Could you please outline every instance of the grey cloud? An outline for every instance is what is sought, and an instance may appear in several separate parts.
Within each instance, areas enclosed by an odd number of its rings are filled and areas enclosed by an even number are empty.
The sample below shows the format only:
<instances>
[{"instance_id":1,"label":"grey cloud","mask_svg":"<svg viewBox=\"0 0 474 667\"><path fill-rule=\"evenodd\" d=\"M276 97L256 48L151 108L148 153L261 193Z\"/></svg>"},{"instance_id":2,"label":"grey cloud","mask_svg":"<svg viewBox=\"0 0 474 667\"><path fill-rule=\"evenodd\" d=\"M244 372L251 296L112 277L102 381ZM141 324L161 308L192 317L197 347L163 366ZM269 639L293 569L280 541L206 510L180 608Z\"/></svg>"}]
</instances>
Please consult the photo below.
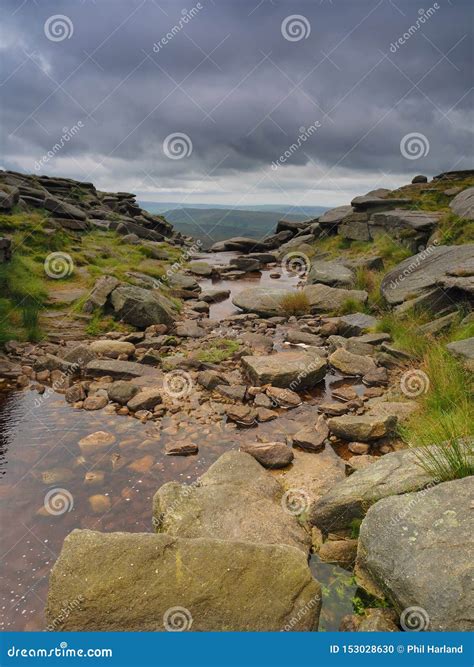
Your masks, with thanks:
<instances>
[{"instance_id":1,"label":"grey cloud","mask_svg":"<svg viewBox=\"0 0 474 667\"><path fill-rule=\"evenodd\" d=\"M85 126L43 170L95 181L99 186L134 182L145 190L191 189L196 181L206 183L210 192L230 184L236 189L253 174L256 181L297 139L301 129L319 120L321 127L273 176L279 183L266 180L264 186L277 195L281 188L292 193L298 190L296 168L301 169L301 195L310 179L312 165L315 183L327 171L332 178L344 171L348 185L386 173L399 180L401 174L433 173L452 168L471 167L472 92L469 75L472 65L472 43L468 28L471 8L467 0L438 2L439 8L394 54L389 48L420 16L410 0L345 0L260 2L256 0L201 0L203 9L157 53L152 48L181 19L182 3L147 0L26 2L5 2L2 32L8 37L6 47L0 50L4 133L3 166L33 171L35 161L49 150L63 131L81 119ZM168 160L162 149L163 139L172 132L188 133L193 145L192 156L182 160ZM302 14L311 24L310 37L294 43L283 39L280 23L290 14ZM429 142L429 154L413 162L400 154L400 140L411 131L424 134ZM75 27L71 38L58 42L49 41L43 32L46 18L58 14L66 15Z\"/></svg>"}]
</instances>

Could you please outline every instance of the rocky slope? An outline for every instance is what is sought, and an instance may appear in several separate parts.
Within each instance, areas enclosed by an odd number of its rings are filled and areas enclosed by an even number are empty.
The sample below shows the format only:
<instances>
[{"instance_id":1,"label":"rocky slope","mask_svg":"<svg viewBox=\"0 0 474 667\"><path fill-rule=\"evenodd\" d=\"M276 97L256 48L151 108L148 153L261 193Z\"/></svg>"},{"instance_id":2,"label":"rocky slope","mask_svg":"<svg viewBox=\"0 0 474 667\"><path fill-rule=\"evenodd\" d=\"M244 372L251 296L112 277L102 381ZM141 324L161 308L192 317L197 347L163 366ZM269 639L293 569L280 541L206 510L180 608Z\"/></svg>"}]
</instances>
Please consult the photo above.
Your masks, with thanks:
<instances>
[{"instance_id":1,"label":"rocky slope","mask_svg":"<svg viewBox=\"0 0 474 667\"><path fill-rule=\"evenodd\" d=\"M305 563L309 553L351 570L355 564L359 585L372 595L362 614L342 621L341 628L407 630L405 609L422 606L435 629L468 629L474 614L465 599L445 598L450 620L443 627L431 603L437 584L427 575L413 583L407 579L403 553L398 554L399 574L391 565L394 532L379 527L392 520L399 530L423 533L437 523L428 541L467 543L465 524L453 527L448 518L467 509L464 488L473 485L471 450L459 449L460 468L439 477L406 444L418 444L417 422L431 435L437 403L453 423L450 445L469 442L469 375L474 357L472 302L474 266L472 172L443 174L429 183L423 176L396 192L379 189L308 222L280 222L274 234L260 240L235 238L214 245L214 258L199 255L199 245L177 235L163 219L140 210L128 193L99 193L89 184L2 172L0 178L4 215L0 217L5 281L23 255L33 271L43 267L48 252L66 252L75 269L66 275L41 277L48 294L35 341L6 339L0 362L0 381L5 389L16 386L43 394L52 391L63 394L71 409L101 412L151 423L159 432L164 417L172 419L175 436L160 456L193 456L206 446L206 429L218 422L235 435L235 451L226 452L192 485L171 482L158 489L153 502L153 535L73 531L52 573L47 622L55 624L59 608L82 593L88 599L62 624L62 629L165 629L168 608L183 607L198 630L317 630L322 591ZM110 445L110 433L97 431L77 443L84 461L93 468ZM459 552L456 569L446 561L444 585L458 591L469 569L465 547ZM410 498L431 487L439 512L419 511ZM129 560L139 549L138 579L128 577ZM410 558L423 560L424 542L413 540ZM123 600L117 609L115 580L125 577ZM443 452L443 438L431 438L429 452ZM191 438L185 426L192 420L204 429ZM34 246L27 241L33 227L39 230ZM218 572L219 588L209 580L209 572ZM205 584L209 599L203 602L200 586ZM442 383L446 401L442 404L438 384ZM290 276L285 288L272 287ZM236 594L235 577L244 583ZM125 601L140 598L139 608ZM466 479L452 483L448 474ZM94 503L108 505L95 493ZM373 609L381 602L392 610Z\"/></svg>"}]
</instances>

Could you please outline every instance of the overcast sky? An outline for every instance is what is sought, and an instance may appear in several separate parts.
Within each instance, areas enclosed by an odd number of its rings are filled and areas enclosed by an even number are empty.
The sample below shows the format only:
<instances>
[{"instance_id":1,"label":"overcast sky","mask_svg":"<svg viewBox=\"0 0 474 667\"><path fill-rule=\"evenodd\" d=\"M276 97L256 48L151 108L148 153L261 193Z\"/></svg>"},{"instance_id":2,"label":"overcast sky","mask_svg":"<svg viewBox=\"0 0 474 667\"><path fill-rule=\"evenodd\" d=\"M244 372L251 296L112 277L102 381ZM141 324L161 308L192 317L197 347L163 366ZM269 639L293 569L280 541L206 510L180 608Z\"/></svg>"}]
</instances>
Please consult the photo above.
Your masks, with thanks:
<instances>
[{"instance_id":1,"label":"overcast sky","mask_svg":"<svg viewBox=\"0 0 474 667\"><path fill-rule=\"evenodd\" d=\"M422 8L411 0L194 0L183 0L3 0L0 30L3 168L90 180L100 189L133 191L145 200L196 203L319 205L339 205L374 187L402 185L420 172L431 176L442 171L473 167L472 112L472 3L467 0L428 0Z\"/></svg>"}]
</instances>

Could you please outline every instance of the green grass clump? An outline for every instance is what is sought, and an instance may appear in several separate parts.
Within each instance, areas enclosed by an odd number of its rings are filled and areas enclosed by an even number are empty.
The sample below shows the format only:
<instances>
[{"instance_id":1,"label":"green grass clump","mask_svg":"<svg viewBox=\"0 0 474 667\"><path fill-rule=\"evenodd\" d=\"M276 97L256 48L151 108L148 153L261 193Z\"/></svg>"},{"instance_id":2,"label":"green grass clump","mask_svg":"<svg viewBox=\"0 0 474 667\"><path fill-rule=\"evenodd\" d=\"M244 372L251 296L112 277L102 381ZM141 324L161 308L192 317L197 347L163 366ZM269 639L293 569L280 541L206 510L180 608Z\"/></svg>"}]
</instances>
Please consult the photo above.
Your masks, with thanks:
<instances>
[{"instance_id":1,"label":"green grass clump","mask_svg":"<svg viewBox=\"0 0 474 667\"><path fill-rule=\"evenodd\" d=\"M382 332L389 333L392 339L394 347L406 352L417 359L421 359L428 348L430 344L430 339L420 334L419 326L426 322L426 315L411 313L407 313L405 317L400 317L390 312L383 315L376 327L376 332Z\"/></svg>"},{"instance_id":2,"label":"green grass clump","mask_svg":"<svg viewBox=\"0 0 474 667\"><path fill-rule=\"evenodd\" d=\"M421 369L427 376L427 392L421 396L421 411L411 418L400 430L401 435L408 444L417 448L417 454L422 467L439 482L474 475L474 460L472 449L474 434L474 403L472 395L472 379L464 366L446 350L444 342L439 342L430 346L424 357ZM428 449L428 445L438 445L437 449Z\"/></svg>"},{"instance_id":3,"label":"green grass clump","mask_svg":"<svg viewBox=\"0 0 474 667\"><path fill-rule=\"evenodd\" d=\"M311 306L307 296L302 290L285 295L281 300L280 305L286 316L302 315L310 312Z\"/></svg>"},{"instance_id":4,"label":"green grass clump","mask_svg":"<svg viewBox=\"0 0 474 667\"><path fill-rule=\"evenodd\" d=\"M28 257L23 257L17 254L8 262L0 265L0 293L4 295L1 301L0 316L0 339L4 342L10 338L33 341L38 341L42 338L39 323L39 313L43 308L47 297L43 275L40 268Z\"/></svg>"},{"instance_id":5,"label":"green grass clump","mask_svg":"<svg viewBox=\"0 0 474 667\"><path fill-rule=\"evenodd\" d=\"M205 350L200 351L197 355L198 360L204 363L218 363L230 358L239 350L240 345L235 341L227 339L217 339L212 346Z\"/></svg>"}]
</instances>

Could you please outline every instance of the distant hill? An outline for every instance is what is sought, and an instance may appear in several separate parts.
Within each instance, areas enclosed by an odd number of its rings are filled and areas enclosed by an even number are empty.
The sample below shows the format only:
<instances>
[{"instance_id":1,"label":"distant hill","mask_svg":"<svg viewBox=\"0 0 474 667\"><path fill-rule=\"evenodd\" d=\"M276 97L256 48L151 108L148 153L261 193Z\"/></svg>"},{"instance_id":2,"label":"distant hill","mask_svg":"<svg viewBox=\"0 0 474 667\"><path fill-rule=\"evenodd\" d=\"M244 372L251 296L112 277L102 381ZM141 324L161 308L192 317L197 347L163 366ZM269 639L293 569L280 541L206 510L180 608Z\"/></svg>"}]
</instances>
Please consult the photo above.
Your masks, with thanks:
<instances>
[{"instance_id":1,"label":"distant hill","mask_svg":"<svg viewBox=\"0 0 474 667\"><path fill-rule=\"evenodd\" d=\"M251 208L246 207L235 209L222 206L207 208L201 205L190 207L175 207L171 204L169 209L164 209L164 204L156 204L152 202L141 202L144 208L153 213L160 213L180 232L202 241L204 248L209 247L212 243L235 236L247 236L251 238L260 238L273 232L278 221L282 219L297 221L312 219L322 214L327 209L324 207L294 207L290 209L268 205Z\"/></svg>"}]
</instances>

